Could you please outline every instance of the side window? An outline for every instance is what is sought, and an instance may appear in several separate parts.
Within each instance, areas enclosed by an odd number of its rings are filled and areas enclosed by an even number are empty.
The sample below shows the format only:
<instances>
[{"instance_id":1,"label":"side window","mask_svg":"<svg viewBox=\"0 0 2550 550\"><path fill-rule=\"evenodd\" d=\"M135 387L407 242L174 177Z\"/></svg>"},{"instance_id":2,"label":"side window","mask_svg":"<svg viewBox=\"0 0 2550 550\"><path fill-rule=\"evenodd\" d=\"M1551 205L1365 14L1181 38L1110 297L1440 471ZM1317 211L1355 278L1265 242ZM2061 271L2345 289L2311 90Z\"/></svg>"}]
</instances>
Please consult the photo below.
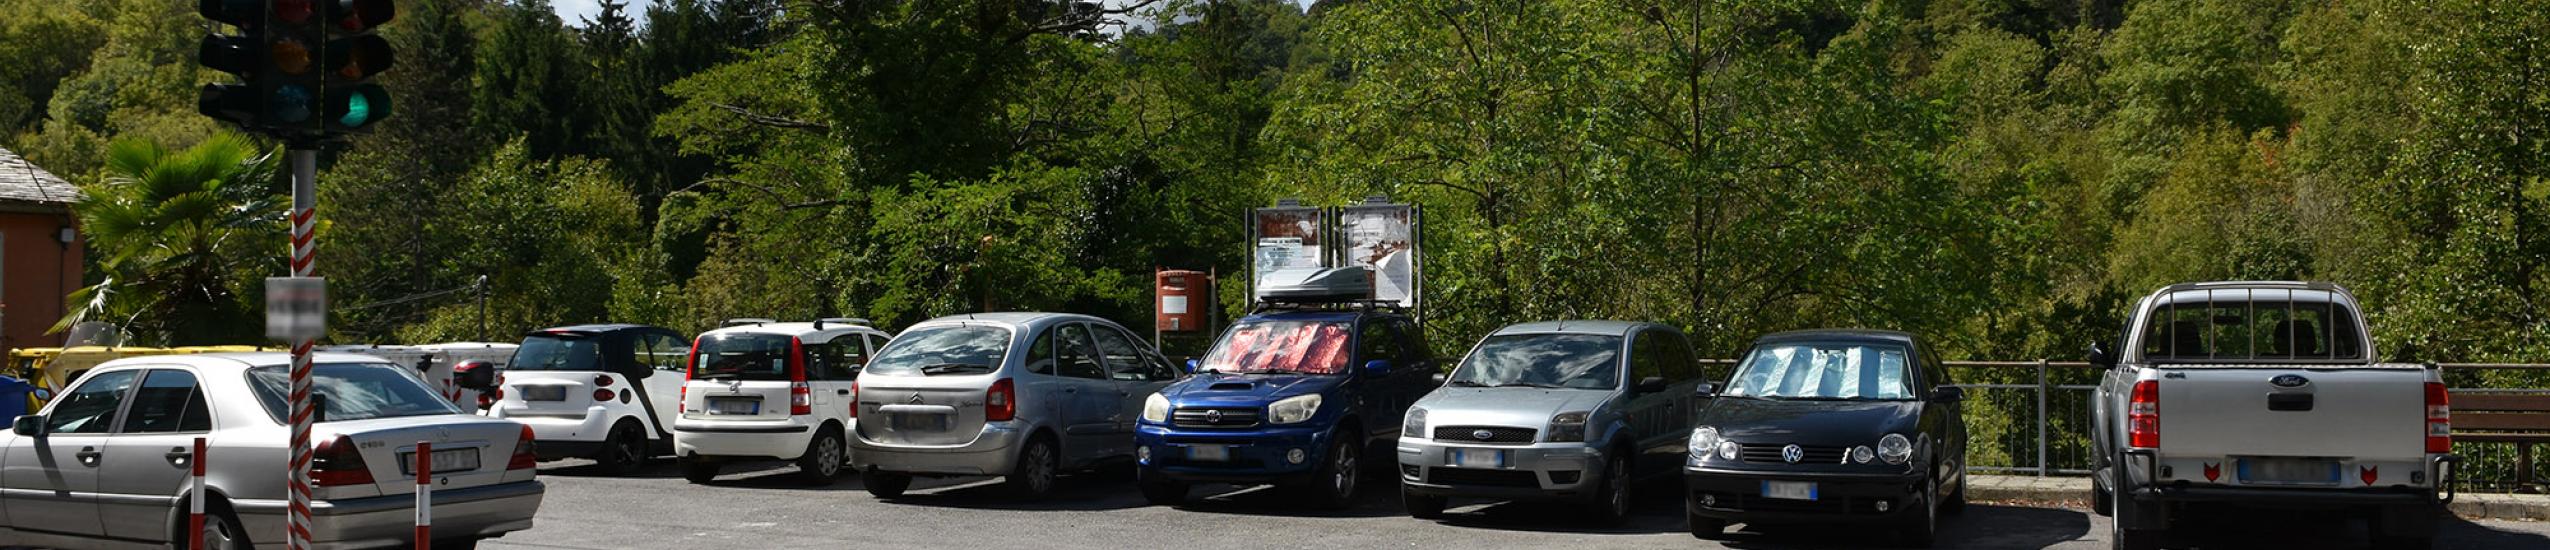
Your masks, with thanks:
<instances>
[{"instance_id":1,"label":"side window","mask_svg":"<svg viewBox=\"0 0 2550 550\"><path fill-rule=\"evenodd\" d=\"M1149 362L1133 339L1118 329L1111 327L1092 325L1098 346L1103 354L1110 379L1122 381L1146 381L1152 379L1149 370Z\"/></svg>"},{"instance_id":2,"label":"side window","mask_svg":"<svg viewBox=\"0 0 2550 550\"><path fill-rule=\"evenodd\" d=\"M1666 377L1665 366L1667 359L1667 339L1662 331L1648 330L1635 333L1631 342L1630 361L1631 372L1628 381L1633 385L1648 378L1655 377Z\"/></svg>"},{"instance_id":3,"label":"side window","mask_svg":"<svg viewBox=\"0 0 2550 550\"><path fill-rule=\"evenodd\" d=\"M1103 379L1107 377L1086 327L1080 323L1068 323L1056 328L1056 354L1061 374L1068 377L1094 379Z\"/></svg>"},{"instance_id":4,"label":"side window","mask_svg":"<svg viewBox=\"0 0 2550 550\"><path fill-rule=\"evenodd\" d=\"M48 433L90 434L104 434L111 430L128 389L132 386L139 371L126 370L96 374L80 380L74 388L60 399L46 419Z\"/></svg>"},{"instance_id":5,"label":"side window","mask_svg":"<svg viewBox=\"0 0 2550 550\"><path fill-rule=\"evenodd\" d=\"M1431 352L1425 344L1418 329L1410 320L1400 319L1393 323L1400 340L1399 358L1403 364L1413 364L1430 359Z\"/></svg>"},{"instance_id":6,"label":"side window","mask_svg":"<svg viewBox=\"0 0 2550 550\"><path fill-rule=\"evenodd\" d=\"M1669 382L1677 384L1699 379L1703 374L1692 352L1686 337L1678 332L1659 331L1658 334L1664 335L1662 346L1665 375Z\"/></svg>"},{"instance_id":7,"label":"side window","mask_svg":"<svg viewBox=\"0 0 2550 550\"><path fill-rule=\"evenodd\" d=\"M679 372L683 370L689 351L689 343L670 334L658 334L651 337L655 342L651 347L653 355L652 366L658 370Z\"/></svg>"},{"instance_id":8,"label":"side window","mask_svg":"<svg viewBox=\"0 0 2550 550\"><path fill-rule=\"evenodd\" d=\"M159 433L202 432L210 430L208 408L195 376L189 371L161 369L150 371L144 378L142 386L134 395L122 433Z\"/></svg>"},{"instance_id":9,"label":"side window","mask_svg":"<svg viewBox=\"0 0 2550 550\"><path fill-rule=\"evenodd\" d=\"M652 369L652 352L653 334L638 333L626 339L625 355L607 358L602 368L610 372L618 372L635 376L646 374L638 369ZM607 353L619 353L606 339L603 347Z\"/></svg>"},{"instance_id":10,"label":"side window","mask_svg":"<svg viewBox=\"0 0 2550 550\"><path fill-rule=\"evenodd\" d=\"M1051 375L1057 374L1055 369L1054 334L1060 330L1060 326L1048 328L1037 335L1029 347L1025 360L1026 368L1029 372L1038 374Z\"/></svg>"},{"instance_id":11,"label":"side window","mask_svg":"<svg viewBox=\"0 0 2550 550\"><path fill-rule=\"evenodd\" d=\"M1348 367L1360 369L1362 363L1374 360L1394 360L1399 358L1403 347L1388 323L1374 318L1361 324L1360 333L1358 337L1357 361Z\"/></svg>"},{"instance_id":12,"label":"side window","mask_svg":"<svg viewBox=\"0 0 2550 550\"><path fill-rule=\"evenodd\" d=\"M855 370L859 365L857 353L851 349L856 345L854 340L846 339L837 339L829 342L804 346L808 357L808 377L813 380L851 380L855 375Z\"/></svg>"}]
</instances>

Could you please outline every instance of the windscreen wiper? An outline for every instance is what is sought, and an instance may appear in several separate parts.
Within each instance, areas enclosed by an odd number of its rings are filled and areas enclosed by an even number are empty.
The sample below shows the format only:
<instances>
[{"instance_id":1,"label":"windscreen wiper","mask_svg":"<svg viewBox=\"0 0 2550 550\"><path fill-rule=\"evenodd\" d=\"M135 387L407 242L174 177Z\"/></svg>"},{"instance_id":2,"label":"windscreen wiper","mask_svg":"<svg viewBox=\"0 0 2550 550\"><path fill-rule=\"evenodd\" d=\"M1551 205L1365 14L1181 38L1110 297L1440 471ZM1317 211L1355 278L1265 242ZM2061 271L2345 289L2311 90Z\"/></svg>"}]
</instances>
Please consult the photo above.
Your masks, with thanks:
<instances>
[{"instance_id":1,"label":"windscreen wiper","mask_svg":"<svg viewBox=\"0 0 2550 550\"><path fill-rule=\"evenodd\" d=\"M923 367L919 370L926 375L946 374L966 370L979 370L987 372L991 370L988 366L982 365L959 363L941 363Z\"/></svg>"},{"instance_id":2,"label":"windscreen wiper","mask_svg":"<svg viewBox=\"0 0 2550 550\"><path fill-rule=\"evenodd\" d=\"M1454 380L1446 383L1449 386L1472 387L1493 387L1473 381L1463 380Z\"/></svg>"},{"instance_id":3,"label":"windscreen wiper","mask_svg":"<svg viewBox=\"0 0 2550 550\"><path fill-rule=\"evenodd\" d=\"M1553 389L1560 388L1561 386L1550 384L1523 382L1512 382L1499 384L1489 387L1527 387L1549 389Z\"/></svg>"}]
</instances>

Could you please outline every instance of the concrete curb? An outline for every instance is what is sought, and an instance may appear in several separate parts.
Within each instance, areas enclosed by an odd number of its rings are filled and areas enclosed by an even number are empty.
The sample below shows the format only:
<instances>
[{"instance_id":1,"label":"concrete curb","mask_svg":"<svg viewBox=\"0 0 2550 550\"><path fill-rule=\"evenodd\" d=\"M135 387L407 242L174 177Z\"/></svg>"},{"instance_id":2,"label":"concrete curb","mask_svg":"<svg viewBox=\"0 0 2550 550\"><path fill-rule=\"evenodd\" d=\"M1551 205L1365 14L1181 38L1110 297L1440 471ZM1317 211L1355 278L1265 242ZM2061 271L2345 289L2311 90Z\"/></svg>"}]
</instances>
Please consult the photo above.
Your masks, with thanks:
<instances>
[{"instance_id":1,"label":"concrete curb","mask_svg":"<svg viewBox=\"0 0 2550 550\"><path fill-rule=\"evenodd\" d=\"M1967 496L1971 501L1995 501L2051 504L2086 508L2091 498L2091 481L2083 477L2045 477L1969 474ZM2468 519L2550 521L2550 495L2479 493L2462 493L2448 506L2455 515Z\"/></svg>"}]
</instances>

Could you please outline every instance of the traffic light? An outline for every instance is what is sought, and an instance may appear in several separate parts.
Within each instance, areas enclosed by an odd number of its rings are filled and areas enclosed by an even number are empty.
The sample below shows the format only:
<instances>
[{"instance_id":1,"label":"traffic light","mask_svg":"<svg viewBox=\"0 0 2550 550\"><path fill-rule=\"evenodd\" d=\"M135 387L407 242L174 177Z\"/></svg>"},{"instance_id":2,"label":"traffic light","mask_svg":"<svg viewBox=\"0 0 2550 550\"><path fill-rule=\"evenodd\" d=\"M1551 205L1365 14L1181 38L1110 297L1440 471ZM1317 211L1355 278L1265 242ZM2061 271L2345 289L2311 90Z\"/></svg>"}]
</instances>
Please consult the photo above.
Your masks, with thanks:
<instances>
[{"instance_id":1,"label":"traffic light","mask_svg":"<svg viewBox=\"0 0 2550 550\"><path fill-rule=\"evenodd\" d=\"M207 67L239 76L244 84L208 84L199 94L199 110L207 116L252 130L262 129L259 104L263 95L258 86L266 61L259 50L264 42L265 6L262 0L199 0L199 12L208 19L238 27L242 35L206 35L199 49L199 60Z\"/></svg>"},{"instance_id":2,"label":"traffic light","mask_svg":"<svg viewBox=\"0 0 2550 550\"><path fill-rule=\"evenodd\" d=\"M326 90L323 129L329 135L368 133L370 126L390 115L391 107L389 95L382 87L368 82L371 77L392 66L394 54L388 41L372 32L375 27L394 18L396 9L392 0L322 0L325 4L326 27L330 37L326 45Z\"/></svg>"}]
</instances>

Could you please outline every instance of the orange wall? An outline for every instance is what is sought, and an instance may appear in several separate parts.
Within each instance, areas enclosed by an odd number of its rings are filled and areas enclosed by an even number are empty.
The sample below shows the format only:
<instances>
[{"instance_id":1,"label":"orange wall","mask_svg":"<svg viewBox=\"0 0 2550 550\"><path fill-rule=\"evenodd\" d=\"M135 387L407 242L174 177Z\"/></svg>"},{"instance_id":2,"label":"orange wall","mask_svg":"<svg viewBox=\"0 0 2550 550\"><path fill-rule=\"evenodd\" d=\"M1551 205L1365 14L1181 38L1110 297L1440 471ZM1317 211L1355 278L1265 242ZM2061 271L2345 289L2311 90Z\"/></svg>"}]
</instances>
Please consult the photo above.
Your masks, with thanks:
<instances>
[{"instance_id":1,"label":"orange wall","mask_svg":"<svg viewBox=\"0 0 2550 550\"><path fill-rule=\"evenodd\" d=\"M61 335L45 335L46 330L63 316L66 294L82 285L83 243L76 241L66 249L57 240L57 230L70 221L67 215L59 214L0 213L0 303L7 307L0 311L0 352L21 347L60 346Z\"/></svg>"}]
</instances>

